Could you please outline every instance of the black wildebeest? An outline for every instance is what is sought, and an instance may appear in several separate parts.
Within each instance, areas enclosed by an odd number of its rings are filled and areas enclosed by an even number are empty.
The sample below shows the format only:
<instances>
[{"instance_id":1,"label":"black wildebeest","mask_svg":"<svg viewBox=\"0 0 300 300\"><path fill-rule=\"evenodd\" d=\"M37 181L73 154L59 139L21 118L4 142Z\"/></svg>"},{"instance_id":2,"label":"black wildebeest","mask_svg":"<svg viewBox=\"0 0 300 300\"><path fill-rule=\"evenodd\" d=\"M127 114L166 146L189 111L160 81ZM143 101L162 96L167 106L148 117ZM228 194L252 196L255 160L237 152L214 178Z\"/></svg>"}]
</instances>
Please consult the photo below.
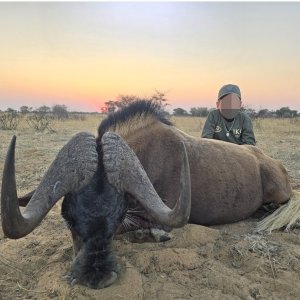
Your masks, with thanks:
<instances>
[{"instance_id":1,"label":"black wildebeest","mask_svg":"<svg viewBox=\"0 0 300 300\"><path fill-rule=\"evenodd\" d=\"M269 157L255 146L240 146L218 141L191 137L173 126L163 115L158 105L148 101L137 101L104 119L99 127L97 139L86 133L79 133L60 151L37 189L24 198L18 200L28 203L24 213L20 212L15 183L14 166L15 139L13 139L7 155L2 184L2 226L7 237L19 238L28 234L38 225L58 199L64 196L62 207L62 213L72 233L75 256L69 276L69 281L83 284L93 288L103 288L113 283L117 277L117 266L111 247L113 234L144 228L158 228L166 230L183 225L187 222L205 225L221 224L238 221L249 217L264 203L285 203L290 199L291 191L287 173L281 163Z\"/></svg>"}]
</instances>

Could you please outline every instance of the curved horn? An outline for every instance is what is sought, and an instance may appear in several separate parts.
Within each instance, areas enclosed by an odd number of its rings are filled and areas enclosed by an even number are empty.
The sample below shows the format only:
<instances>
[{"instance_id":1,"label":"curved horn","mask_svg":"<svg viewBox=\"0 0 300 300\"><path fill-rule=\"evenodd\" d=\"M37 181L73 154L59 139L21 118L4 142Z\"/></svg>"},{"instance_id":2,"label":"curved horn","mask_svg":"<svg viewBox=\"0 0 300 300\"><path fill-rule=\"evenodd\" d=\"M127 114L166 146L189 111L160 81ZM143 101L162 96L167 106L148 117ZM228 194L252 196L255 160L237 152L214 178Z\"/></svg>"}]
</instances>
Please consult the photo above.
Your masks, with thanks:
<instances>
[{"instance_id":1,"label":"curved horn","mask_svg":"<svg viewBox=\"0 0 300 300\"><path fill-rule=\"evenodd\" d=\"M24 236L30 233L38 225L53 206L60 198L69 192L78 190L82 187L92 178L96 171L98 166L98 155L96 149L96 141L94 136L88 133L83 132L74 136L60 151L46 173L26 207L24 213L21 213L19 206L16 189L15 170L15 152L16 136L13 137L9 147L5 162L2 181L1 200L2 222L3 232L7 237L16 239Z\"/></svg>"},{"instance_id":2,"label":"curved horn","mask_svg":"<svg viewBox=\"0 0 300 300\"><path fill-rule=\"evenodd\" d=\"M118 134L111 132L107 132L102 136L103 158L104 168L105 168L109 182L113 185L120 191L126 191L135 197L153 218L162 224L172 227L180 227L186 224L189 218L191 206L191 189L189 163L184 143L182 143L184 157L181 170L181 177L180 181L181 185L181 194L173 209L171 209L165 205L156 192L154 188L136 155Z\"/></svg>"}]
</instances>

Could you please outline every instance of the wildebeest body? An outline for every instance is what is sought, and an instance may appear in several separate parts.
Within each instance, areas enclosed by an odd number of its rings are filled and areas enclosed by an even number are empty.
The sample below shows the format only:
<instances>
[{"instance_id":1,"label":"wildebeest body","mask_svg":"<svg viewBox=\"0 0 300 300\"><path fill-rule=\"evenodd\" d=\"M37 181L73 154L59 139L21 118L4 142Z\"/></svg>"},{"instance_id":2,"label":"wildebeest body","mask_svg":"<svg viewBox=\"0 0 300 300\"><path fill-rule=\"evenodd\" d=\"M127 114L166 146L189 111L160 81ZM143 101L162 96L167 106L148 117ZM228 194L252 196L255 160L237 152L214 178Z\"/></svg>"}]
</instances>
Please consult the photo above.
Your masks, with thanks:
<instances>
[{"instance_id":1,"label":"wildebeest body","mask_svg":"<svg viewBox=\"0 0 300 300\"><path fill-rule=\"evenodd\" d=\"M133 131L123 132L121 127L115 131L122 136L137 155L160 197L165 201L168 206L172 207L179 195L179 175L181 160L181 154L178 147L179 142L183 140L186 146L190 166L192 207L189 222L204 225L211 225L229 223L245 219L250 216L264 204L271 203L281 204L289 201L291 190L287 172L280 162L267 156L257 146L243 145L237 145L215 140L193 137L188 135L172 126L158 122L149 118L148 123L144 121ZM146 214L141 214L146 218Z\"/></svg>"}]
</instances>

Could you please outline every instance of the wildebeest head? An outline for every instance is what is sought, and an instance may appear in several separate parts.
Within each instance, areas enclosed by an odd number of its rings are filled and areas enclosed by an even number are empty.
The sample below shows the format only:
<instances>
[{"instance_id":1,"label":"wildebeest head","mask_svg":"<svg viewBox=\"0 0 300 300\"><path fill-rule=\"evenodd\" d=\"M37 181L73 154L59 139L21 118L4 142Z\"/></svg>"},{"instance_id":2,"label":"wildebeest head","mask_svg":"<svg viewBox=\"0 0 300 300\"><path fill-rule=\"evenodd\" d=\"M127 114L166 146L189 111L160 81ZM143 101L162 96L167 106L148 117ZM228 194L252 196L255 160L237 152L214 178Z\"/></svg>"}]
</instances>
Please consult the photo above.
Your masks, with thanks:
<instances>
[{"instance_id":1,"label":"wildebeest head","mask_svg":"<svg viewBox=\"0 0 300 300\"><path fill-rule=\"evenodd\" d=\"M74 136L60 151L46 173L29 202L24 212L20 211L16 189L15 172L15 151L16 137L14 136L9 147L5 163L2 182L1 200L2 220L3 231L7 237L16 239L26 235L36 228L53 206L61 197L70 193L74 194L90 182L100 165L98 161L103 161L103 166L109 183L115 187L119 193L128 193L135 197L154 219L163 224L172 227L179 227L187 223L189 216L191 203L190 190L189 166L184 143L183 148L184 157L182 167L182 193L174 208L168 208L158 196L135 154L123 140L117 134L110 132L105 133L101 139L101 149L97 145L95 137L91 134L82 132Z\"/></svg>"}]
</instances>

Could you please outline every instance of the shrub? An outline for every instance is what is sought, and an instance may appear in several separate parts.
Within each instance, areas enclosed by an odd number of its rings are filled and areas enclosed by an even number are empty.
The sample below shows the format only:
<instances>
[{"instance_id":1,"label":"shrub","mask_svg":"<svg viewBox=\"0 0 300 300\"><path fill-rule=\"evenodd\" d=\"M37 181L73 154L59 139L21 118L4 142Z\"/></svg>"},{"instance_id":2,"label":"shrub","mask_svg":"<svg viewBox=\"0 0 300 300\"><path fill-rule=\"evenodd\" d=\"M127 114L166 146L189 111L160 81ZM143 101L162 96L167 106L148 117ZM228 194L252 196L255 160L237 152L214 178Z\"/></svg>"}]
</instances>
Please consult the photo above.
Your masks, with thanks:
<instances>
[{"instance_id":1,"label":"shrub","mask_svg":"<svg viewBox=\"0 0 300 300\"><path fill-rule=\"evenodd\" d=\"M42 112L34 112L34 113L28 116L27 116L26 120L29 126L37 131L43 132L43 131L47 130L52 133L56 131L51 127L51 123L52 124L54 119L53 115L48 113Z\"/></svg>"},{"instance_id":2,"label":"shrub","mask_svg":"<svg viewBox=\"0 0 300 300\"><path fill-rule=\"evenodd\" d=\"M17 127L21 119L21 117L22 116L18 115L17 111L16 111L12 109L7 109L7 111L0 114L0 129L7 130L15 130Z\"/></svg>"}]
</instances>

